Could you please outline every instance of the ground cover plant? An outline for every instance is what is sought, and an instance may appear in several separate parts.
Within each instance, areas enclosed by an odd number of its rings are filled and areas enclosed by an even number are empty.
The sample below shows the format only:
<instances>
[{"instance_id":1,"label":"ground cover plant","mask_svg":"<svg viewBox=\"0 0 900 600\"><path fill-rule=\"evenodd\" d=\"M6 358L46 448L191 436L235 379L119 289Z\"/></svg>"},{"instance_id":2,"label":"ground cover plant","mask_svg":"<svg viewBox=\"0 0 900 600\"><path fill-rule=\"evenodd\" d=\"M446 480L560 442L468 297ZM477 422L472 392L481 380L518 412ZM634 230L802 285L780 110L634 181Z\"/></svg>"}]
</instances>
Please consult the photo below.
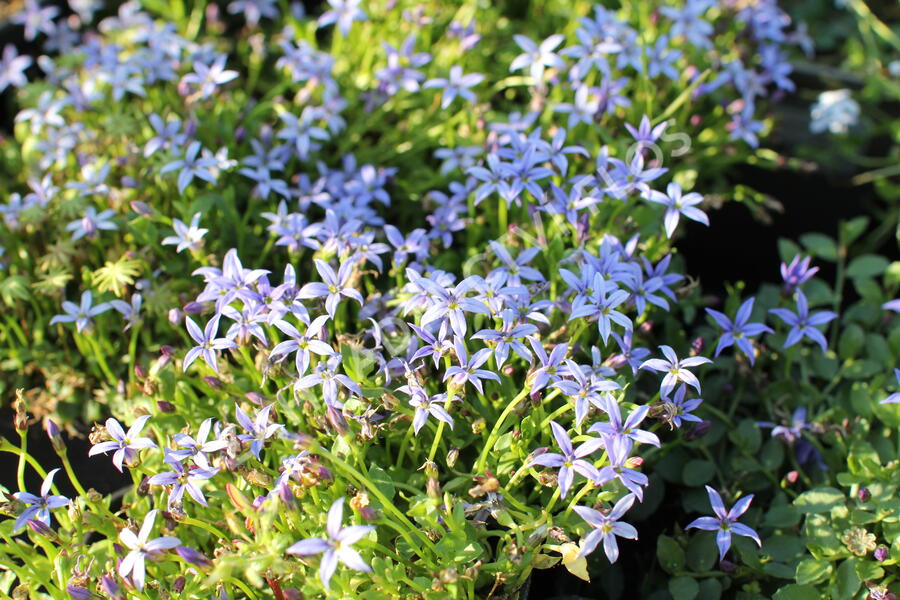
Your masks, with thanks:
<instances>
[{"instance_id":1,"label":"ground cover plant","mask_svg":"<svg viewBox=\"0 0 900 600\"><path fill-rule=\"evenodd\" d=\"M0 598L539 598L539 573L561 569L590 597L707 598L891 598L900 557L897 457L900 263L879 255L898 230L894 172L879 164L865 176L880 181L879 212L777 244L783 263L767 265L769 282L730 284L722 297L707 296L676 248L679 237L716 224L717 208L734 202L761 216L778 206L772 199L729 178L735 165L783 168L803 161L766 145L782 101L798 93L792 67L814 48L806 27L773 1L450 3L133 0L114 7L88 0L59 5L31 0L10 4L5 29L22 41L0 48L0 87L10 115L0 149L1 392L10 405L0 535ZM810 125L820 144L841 139L860 119L837 92L811 107ZM895 32L859 1L847 17L890 43ZM121 484L85 484L101 466L121 475Z\"/></svg>"}]
</instances>

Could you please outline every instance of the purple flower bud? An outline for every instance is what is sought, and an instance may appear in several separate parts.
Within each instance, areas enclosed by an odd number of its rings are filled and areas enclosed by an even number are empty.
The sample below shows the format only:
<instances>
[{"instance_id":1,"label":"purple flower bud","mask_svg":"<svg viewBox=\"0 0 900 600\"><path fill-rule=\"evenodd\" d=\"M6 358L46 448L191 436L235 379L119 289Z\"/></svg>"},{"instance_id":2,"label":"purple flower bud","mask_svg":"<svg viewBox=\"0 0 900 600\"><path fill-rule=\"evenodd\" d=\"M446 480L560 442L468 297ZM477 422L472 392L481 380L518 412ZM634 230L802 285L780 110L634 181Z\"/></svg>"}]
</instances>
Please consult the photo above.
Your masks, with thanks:
<instances>
[{"instance_id":1,"label":"purple flower bud","mask_svg":"<svg viewBox=\"0 0 900 600\"><path fill-rule=\"evenodd\" d=\"M332 406L328 406L326 412L326 419L331 426L340 436L347 432L347 424L342 414Z\"/></svg>"},{"instance_id":2,"label":"purple flower bud","mask_svg":"<svg viewBox=\"0 0 900 600\"><path fill-rule=\"evenodd\" d=\"M719 564L720 571L731 574L737 571L737 566L733 563L729 561L725 560L721 560Z\"/></svg>"},{"instance_id":3,"label":"purple flower bud","mask_svg":"<svg viewBox=\"0 0 900 600\"><path fill-rule=\"evenodd\" d=\"M699 355L702 353L705 345L703 338L697 337L692 341L691 346L692 353Z\"/></svg>"},{"instance_id":4,"label":"purple flower bud","mask_svg":"<svg viewBox=\"0 0 900 600\"><path fill-rule=\"evenodd\" d=\"M691 441L699 439L707 434L711 427L712 421L704 420L696 424L684 433L684 437L686 441Z\"/></svg>"},{"instance_id":5,"label":"purple flower bud","mask_svg":"<svg viewBox=\"0 0 900 600\"><path fill-rule=\"evenodd\" d=\"M193 301L184 305L182 309L186 314L197 315L202 314L205 310L204 304L197 302Z\"/></svg>"},{"instance_id":6,"label":"purple flower bud","mask_svg":"<svg viewBox=\"0 0 900 600\"><path fill-rule=\"evenodd\" d=\"M49 526L42 522L37 520L32 519L32 520L27 521L27 526L28 525L30 529L39 535L49 538L54 537L54 532Z\"/></svg>"},{"instance_id":7,"label":"purple flower bud","mask_svg":"<svg viewBox=\"0 0 900 600\"><path fill-rule=\"evenodd\" d=\"M289 506L293 506L294 500L294 495L289 486L287 485L281 485L277 487L278 497L285 505Z\"/></svg>"},{"instance_id":8,"label":"purple flower bud","mask_svg":"<svg viewBox=\"0 0 900 600\"><path fill-rule=\"evenodd\" d=\"M204 567L211 567L213 563L208 557L193 548L183 546L179 546L175 548L176 553L185 561L195 566Z\"/></svg>"},{"instance_id":9,"label":"purple flower bud","mask_svg":"<svg viewBox=\"0 0 900 600\"><path fill-rule=\"evenodd\" d=\"M889 557L889 552L887 547L883 546L878 546L874 552L874 557L877 561L882 562Z\"/></svg>"},{"instance_id":10,"label":"purple flower bud","mask_svg":"<svg viewBox=\"0 0 900 600\"><path fill-rule=\"evenodd\" d=\"M868 502L871 498L871 493L868 488L863 487L859 489L857 496L860 502Z\"/></svg>"},{"instance_id":11,"label":"purple flower bud","mask_svg":"<svg viewBox=\"0 0 900 600\"><path fill-rule=\"evenodd\" d=\"M119 584L113 576L106 574L100 577L100 589L111 598L117 599L122 598Z\"/></svg>"},{"instance_id":12,"label":"purple flower bud","mask_svg":"<svg viewBox=\"0 0 900 600\"><path fill-rule=\"evenodd\" d=\"M168 319L170 323L174 326L178 326L181 321L183 316L181 310L175 308L171 308L168 313Z\"/></svg>"},{"instance_id":13,"label":"purple flower bud","mask_svg":"<svg viewBox=\"0 0 900 600\"><path fill-rule=\"evenodd\" d=\"M66 586L66 591L69 595L69 596L75 600L89 600L92 598L92 594L89 589L81 586L71 585Z\"/></svg>"},{"instance_id":14,"label":"purple flower bud","mask_svg":"<svg viewBox=\"0 0 900 600\"><path fill-rule=\"evenodd\" d=\"M176 348L170 345L164 345L160 347L160 351L163 356L169 357L173 355L177 352Z\"/></svg>"},{"instance_id":15,"label":"purple flower bud","mask_svg":"<svg viewBox=\"0 0 900 600\"><path fill-rule=\"evenodd\" d=\"M242 126L236 128L235 133L235 141L239 143L243 141L246 136L246 129Z\"/></svg>"},{"instance_id":16,"label":"purple flower bud","mask_svg":"<svg viewBox=\"0 0 900 600\"><path fill-rule=\"evenodd\" d=\"M300 592L297 588L287 588L282 591L283 598L286 600L299 600L303 597Z\"/></svg>"},{"instance_id":17,"label":"purple flower bud","mask_svg":"<svg viewBox=\"0 0 900 600\"><path fill-rule=\"evenodd\" d=\"M138 214L145 216L149 216L153 215L153 211L151 207L147 204L141 201L132 201L130 204L131 209ZM137 182L134 183L137 184Z\"/></svg>"},{"instance_id":18,"label":"purple flower bud","mask_svg":"<svg viewBox=\"0 0 900 600\"><path fill-rule=\"evenodd\" d=\"M146 368L142 365L139 364L135 365L133 370L135 378L139 380L146 378L148 373Z\"/></svg>"},{"instance_id":19,"label":"purple flower bud","mask_svg":"<svg viewBox=\"0 0 900 600\"><path fill-rule=\"evenodd\" d=\"M196 135L197 127L197 120L192 118L186 121L185 126L185 135L189 138L193 139Z\"/></svg>"},{"instance_id":20,"label":"purple flower bud","mask_svg":"<svg viewBox=\"0 0 900 600\"><path fill-rule=\"evenodd\" d=\"M218 378L214 376L204 376L203 378L206 383L211 387L216 390L220 390L224 388L223 382Z\"/></svg>"},{"instance_id":21,"label":"purple flower bud","mask_svg":"<svg viewBox=\"0 0 900 600\"><path fill-rule=\"evenodd\" d=\"M249 392L245 394L245 398L259 406L264 406L266 403L266 398L261 394L257 392Z\"/></svg>"},{"instance_id":22,"label":"purple flower bud","mask_svg":"<svg viewBox=\"0 0 900 600\"><path fill-rule=\"evenodd\" d=\"M171 402L164 400L157 400L157 409L163 413L170 414L175 412L175 406Z\"/></svg>"},{"instance_id":23,"label":"purple flower bud","mask_svg":"<svg viewBox=\"0 0 900 600\"><path fill-rule=\"evenodd\" d=\"M45 429L47 434L51 441L60 436L61 432L57 424L51 419L47 419L45 425Z\"/></svg>"}]
</instances>

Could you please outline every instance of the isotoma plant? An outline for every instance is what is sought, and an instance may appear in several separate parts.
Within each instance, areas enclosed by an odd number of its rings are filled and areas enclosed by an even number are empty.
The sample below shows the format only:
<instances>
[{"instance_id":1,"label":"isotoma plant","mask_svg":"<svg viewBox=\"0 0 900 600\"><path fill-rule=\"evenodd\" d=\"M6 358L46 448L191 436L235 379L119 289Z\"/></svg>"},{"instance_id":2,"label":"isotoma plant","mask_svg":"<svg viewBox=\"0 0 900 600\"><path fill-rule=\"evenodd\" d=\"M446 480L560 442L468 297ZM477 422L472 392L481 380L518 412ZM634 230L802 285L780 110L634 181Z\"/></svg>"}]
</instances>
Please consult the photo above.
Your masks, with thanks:
<instances>
[{"instance_id":1,"label":"isotoma plant","mask_svg":"<svg viewBox=\"0 0 900 600\"><path fill-rule=\"evenodd\" d=\"M15 405L20 444L4 441L2 450L18 456L14 491L4 491L0 591L11 597L88 598L515 597L536 570L561 565L582 578L618 568L654 537L663 578L647 576L642 593L683 598L803 593L800 564L806 551L823 563L811 532L796 535L805 496L790 485L825 486L849 425L836 423L840 409L813 408L822 382L878 415L882 378L859 391L853 373L882 374L884 355L862 368L848 349L841 367L830 349L883 315L876 278L889 268L875 257L848 259L847 247L867 226L852 225L839 242L815 236L802 248L784 244L784 285L749 295L736 288L720 310L707 306L672 245L689 223L716 226L707 194L727 195L726 168L743 160L773 161L773 152L758 149L772 123L771 104L793 89L788 58L807 37L773 1L632 3L615 10L600 5L542 2L540 23L506 14L503 5L332 0L308 15L300 2L237 0L228 3L131 1L109 15L95 1L72 1L66 13L31 0L10 21L45 52L34 59L10 44L2 52L0 88L15 91L15 135L3 141L2 337L10 388L22 387ZM45 422L61 471L36 461L26 448L33 416L48 416L58 404L82 420L96 421L85 456L73 456L55 420ZM84 488L78 473L106 460L131 481L110 495ZM649 518L667 497L666 486L686 489L676 518L661 527ZM835 289L817 279L806 255L839 261ZM861 285L861 306L838 318L847 277ZM815 424L781 418L802 403ZM894 581L881 570L864 577L876 588ZM781 389L763 374L785 372ZM794 536L787 551L771 541Z\"/></svg>"}]
</instances>

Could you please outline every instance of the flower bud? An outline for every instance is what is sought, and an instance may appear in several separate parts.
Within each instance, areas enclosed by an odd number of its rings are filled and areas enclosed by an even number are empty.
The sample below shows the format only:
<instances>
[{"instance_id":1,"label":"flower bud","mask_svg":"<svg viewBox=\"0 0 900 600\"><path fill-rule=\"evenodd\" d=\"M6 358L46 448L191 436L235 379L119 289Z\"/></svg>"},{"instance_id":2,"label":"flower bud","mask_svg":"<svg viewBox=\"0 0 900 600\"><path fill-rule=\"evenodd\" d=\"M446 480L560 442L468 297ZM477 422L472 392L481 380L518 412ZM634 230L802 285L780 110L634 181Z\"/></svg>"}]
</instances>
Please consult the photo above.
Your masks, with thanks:
<instances>
[{"instance_id":1,"label":"flower bud","mask_svg":"<svg viewBox=\"0 0 900 600\"><path fill-rule=\"evenodd\" d=\"M138 364L134 366L133 372L136 379L141 380L147 377L148 373L146 368L142 365Z\"/></svg>"},{"instance_id":2,"label":"flower bud","mask_svg":"<svg viewBox=\"0 0 900 600\"><path fill-rule=\"evenodd\" d=\"M194 301L189 302L182 307L183 312L190 315L197 315L202 314L205 310L204 304Z\"/></svg>"},{"instance_id":3,"label":"flower bud","mask_svg":"<svg viewBox=\"0 0 900 600\"><path fill-rule=\"evenodd\" d=\"M71 522L76 523L80 521L82 516L82 512L80 508L74 502L70 502L67 509L67 513Z\"/></svg>"},{"instance_id":4,"label":"flower bud","mask_svg":"<svg viewBox=\"0 0 900 600\"><path fill-rule=\"evenodd\" d=\"M172 587L172 591L176 593L181 593L186 585L186 578L183 576L178 576L173 583Z\"/></svg>"},{"instance_id":5,"label":"flower bud","mask_svg":"<svg viewBox=\"0 0 900 600\"><path fill-rule=\"evenodd\" d=\"M209 386L215 390L223 390L224 386L223 382L217 377L213 376L204 376L203 379Z\"/></svg>"},{"instance_id":6,"label":"flower bud","mask_svg":"<svg viewBox=\"0 0 900 600\"><path fill-rule=\"evenodd\" d=\"M301 600L302 596L300 592L297 588L287 588L282 591L282 595L285 600Z\"/></svg>"},{"instance_id":7,"label":"flower bud","mask_svg":"<svg viewBox=\"0 0 900 600\"><path fill-rule=\"evenodd\" d=\"M439 572L439 577L443 584L456 584L458 580L458 572L456 568L451 567L443 569Z\"/></svg>"},{"instance_id":8,"label":"flower bud","mask_svg":"<svg viewBox=\"0 0 900 600\"><path fill-rule=\"evenodd\" d=\"M135 200L130 203L130 208L136 213L145 216L149 216L153 215L153 210L149 205L144 202Z\"/></svg>"},{"instance_id":9,"label":"flower bud","mask_svg":"<svg viewBox=\"0 0 900 600\"><path fill-rule=\"evenodd\" d=\"M162 413L170 414L175 412L176 408L171 402L164 400L157 400L156 405L157 403L157 409Z\"/></svg>"},{"instance_id":10,"label":"flower bud","mask_svg":"<svg viewBox=\"0 0 900 600\"><path fill-rule=\"evenodd\" d=\"M642 457L637 456L633 456L628 458L625 462L626 468L632 469L636 469L640 468L643 464L644 460Z\"/></svg>"},{"instance_id":11,"label":"flower bud","mask_svg":"<svg viewBox=\"0 0 900 600\"><path fill-rule=\"evenodd\" d=\"M117 600L122 599L120 586L114 577L108 574L104 574L100 579L99 589L108 596Z\"/></svg>"},{"instance_id":12,"label":"flower bud","mask_svg":"<svg viewBox=\"0 0 900 600\"><path fill-rule=\"evenodd\" d=\"M55 539L56 535L54 531L47 525L41 521L34 519L27 521L28 527L37 534L50 539Z\"/></svg>"},{"instance_id":13,"label":"flower bud","mask_svg":"<svg viewBox=\"0 0 900 600\"><path fill-rule=\"evenodd\" d=\"M720 571L731 574L737 571L737 567L735 564L730 562L726 560L721 560L719 564Z\"/></svg>"},{"instance_id":14,"label":"flower bud","mask_svg":"<svg viewBox=\"0 0 900 600\"><path fill-rule=\"evenodd\" d=\"M176 347L169 345L162 345L160 348L161 355L165 357L170 357L174 355L177 351Z\"/></svg>"},{"instance_id":15,"label":"flower bud","mask_svg":"<svg viewBox=\"0 0 900 600\"><path fill-rule=\"evenodd\" d=\"M342 414L332 406L328 406L326 412L326 419L330 425L338 435L344 435L347 431L347 424Z\"/></svg>"},{"instance_id":16,"label":"flower bud","mask_svg":"<svg viewBox=\"0 0 900 600\"><path fill-rule=\"evenodd\" d=\"M212 561L205 555L193 548L182 546L177 546L175 549L176 553L186 562L192 565L205 568L213 565Z\"/></svg>"},{"instance_id":17,"label":"flower bud","mask_svg":"<svg viewBox=\"0 0 900 600\"><path fill-rule=\"evenodd\" d=\"M440 483L436 477L429 477L429 478L426 484L426 494L431 498L440 498L441 492Z\"/></svg>"},{"instance_id":18,"label":"flower bud","mask_svg":"<svg viewBox=\"0 0 900 600\"><path fill-rule=\"evenodd\" d=\"M16 399L13 403L13 407L15 412L13 421L16 430L21 431L26 431L28 428L28 419L25 399L24 398L23 389L16 389Z\"/></svg>"},{"instance_id":19,"label":"flower bud","mask_svg":"<svg viewBox=\"0 0 900 600\"><path fill-rule=\"evenodd\" d=\"M179 325L183 316L181 310L173 308L168 311L168 319L171 325L175 326Z\"/></svg>"},{"instance_id":20,"label":"flower bud","mask_svg":"<svg viewBox=\"0 0 900 600\"><path fill-rule=\"evenodd\" d=\"M786 474L785 478L785 482L789 485L795 484L799 478L799 474L797 470L792 470Z\"/></svg>"},{"instance_id":21,"label":"flower bud","mask_svg":"<svg viewBox=\"0 0 900 600\"><path fill-rule=\"evenodd\" d=\"M65 451L66 446L61 434L61 432L57 424L52 419L48 419L46 422L45 429L54 450L58 453Z\"/></svg>"},{"instance_id":22,"label":"flower bud","mask_svg":"<svg viewBox=\"0 0 900 600\"><path fill-rule=\"evenodd\" d=\"M437 464L432 461L426 461L421 468L421 470L424 470L427 477L434 478L438 476L438 471Z\"/></svg>"},{"instance_id":23,"label":"flower bud","mask_svg":"<svg viewBox=\"0 0 900 600\"><path fill-rule=\"evenodd\" d=\"M452 469L456 462L458 458L459 454L459 448L452 448L448 453L446 460L447 467Z\"/></svg>"},{"instance_id":24,"label":"flower bud","mask_svg":"<svg viewBox=\"0 0 900 600\"><path fill-rule=\"evenodd\" d=\"M700 355L703 351L705 343L702 337L697 337L692 341L691 346L691 355Z\"/></svg>"},{"instance_id":25,"label":"flower bud","mask_svg":"<svg viewBox=\"0 0 900 600\"><path fill-rule=\"evenodd\" d=\"M266 403L266 398L261 394L257 392L249 392L245 394L245 398L259 406L264 406Z\"/></svg>"},{"instance_id":26,"label":"flower bud","mask_svg":"<svg viewBox=\"0 0 900 600\"><path fill-rule=\"evenodd\" d=\"M863 487L859 489L857 496L860 502L869 502L871 498L871 491L867 488Z\"/></svg>"},{"instance_id":27,"label":"flower bud","mask_svg":"<svg viewBox=\"0 0 900 600\"><path fill-rule=\"evenodd\" d=\"M692 426L689 430L685 432L684 437L686 441L691 441L699 439L706 435L709 431L712 425L711 421L704 420Z\"/></svg>"},{"instance_id":28,"label":"flower bud","mask_svg":"<svg viewBox=\"0 0 900 600\"><path fill-rule=\"evenodd\" d=\"M74 585L69 585L66 587L66 591L70 597L74 600L91 600L92 594L89 589L80 586ZM15 592L13 595L15 599Z\"/></svg>"},{"instance_id":29,"label":"flower bud","mask_svg":"<svg viewBox=\"0 0 900 600\"><path fill-rule=\"evenodd\" d=\"M886 546L880 545L875 549L874 553L874 557L877 561L882 562L889 557L889 551Z\"/></svg>"}]
</instances>

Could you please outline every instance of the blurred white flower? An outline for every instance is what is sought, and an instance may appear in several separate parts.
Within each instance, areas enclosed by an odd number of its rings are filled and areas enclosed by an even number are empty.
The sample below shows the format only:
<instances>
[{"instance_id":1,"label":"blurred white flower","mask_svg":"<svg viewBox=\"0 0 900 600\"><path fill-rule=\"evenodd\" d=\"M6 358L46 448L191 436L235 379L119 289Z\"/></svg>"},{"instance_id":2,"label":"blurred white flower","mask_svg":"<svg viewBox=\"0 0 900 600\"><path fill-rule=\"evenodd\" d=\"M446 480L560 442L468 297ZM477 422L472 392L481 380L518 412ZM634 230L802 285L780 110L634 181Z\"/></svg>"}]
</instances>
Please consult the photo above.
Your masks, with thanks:
<instances>
[{"instance_id":1,"label":"blurred white flower","mask_svg":"<svg viewBox=\"0 0 900 600\"><path fill-rule=\"evenodd\" d=\"M821 93L816 104L812 105L810 129L814 133L820 133L827 130L835 134L844 133L857 122L860 114L860 105L851 97L849 89L840 89Z\"/></svg>"}]
</instances>

